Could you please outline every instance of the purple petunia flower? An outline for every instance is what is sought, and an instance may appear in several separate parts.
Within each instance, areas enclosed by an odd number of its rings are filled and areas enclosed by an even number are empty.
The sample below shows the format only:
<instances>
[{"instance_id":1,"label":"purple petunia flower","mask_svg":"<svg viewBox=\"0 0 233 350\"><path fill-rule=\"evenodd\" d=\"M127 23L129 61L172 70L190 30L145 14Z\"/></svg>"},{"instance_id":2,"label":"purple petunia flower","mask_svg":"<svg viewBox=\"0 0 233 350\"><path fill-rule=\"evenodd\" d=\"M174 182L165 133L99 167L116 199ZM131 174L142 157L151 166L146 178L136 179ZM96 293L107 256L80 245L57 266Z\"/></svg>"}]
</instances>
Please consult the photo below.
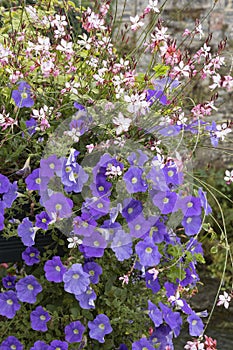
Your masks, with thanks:
<instances>
[{"instance_id":1,"label":"purple petunia flower","mask_svg":"<svg viewBox=\"0 0 233 350\"><path fill-rule=\"evenodd\" d=\"M169 102L166 96L163 92L162 90L155 90L149 89L148 88L147 93L146 102L147 100L149 102L149 106L151 106L157 101L161 103L163 105L167 105Z\"/></svg>"},{"instance_id":2,"label":"purple petunia flower","mask_svg":"<svg viewBox=\"0 0 233 350\"><path fill-rule=\"evenodd\" d=\"M159 302L159 306L162 312L163 318L164 320L171 329L172 330L174 331L175 336L177 336L179 335L182 323L182 319L179 312L174 312L166 305L161 302Z\"/></svg>"},{"instance_id":3,"label":"purple petunia flower","mask_svg":"<svg viewBox=\"0 0 233 350\"><path fill-rule=\"evenodd\" d=\"M9 289L13 289L15 288L16 280L16 276L13 276L9 275L7 276L2 278L2 284L4 288Z\"/></svg>"},{"instance_id":4,"label":"purple petunia flower","mask_svg":"<svg viewBox=\"0 0 233 350\"><path fill-rule=\"evenodd\" d=\"M147 288L150 288L154 294L158 292L161 288L158 278L154 278L153 274L152 274L147 271L145 275L146 284Z\"/></svg>"},{"instance_id":5,"label":"purple petunia flower","mask_svg":"<svg viewBox=\"0 0 233 350\"><path fill-rule=\"evenodd\" d=\"M190 236L193 235L198 234L201 228L202 220L200 216L191 216L187 217L184 217L182 221L182 224L185 230L186 235Z\"/></svg>"},{"instance_id":6,"label":"purple petunia flower","mask_svg":"<svg viewBox=\"0 0 233 350\"><path fill-rule=\"evenodd\" d=\"M180 85L180 84L179 80L175 79L172 79L168 76L160 79L156 79L152 80L152 83L156 89L157 90L163 90L167 88L171 91Z\"/></svg>"},{"instance_id":7,"label":"purple petunia flower","mask_svg":"<svg viewBox=\"0 0 233 350\"><path fill-rule=\"evenodd\" d=\"M64 265L63 265L59 256L55 256L50 260L46 261L45 265L44 266L45 276L48 281L58 283L63 281L63 276L64 274L67 270Z\"/></svg>"},{"instance_id":8,"label":"purple petunia flower","mask_svg":"<svg viewBox=\"0 0 233 350\"><path fill-rule=\"evenodd\" d=\"M98 264L95 262L88 262L84 264L83 268L84 272L88 273L89 275L90 282L93 284L97 284L99 281L99 275L103 274L102 273L102 267Z\"/></svg>"},{"instance_id":9,"label":"purple petunia flower","mask_svg":"<svg viewBox=\"0 0 233 350\"><path fill-rule=\"evenodd\" d=\"M75 103L73 104L75 108L82 111L82 110L85 111L86 110L85 107L77 102L73 102Z\"/></svg>"},{"instance_id":10,"label":"purple petunia flower","mask_svg":"<svg viewBox=\"0 0 233 350\"><path fill-rule=\"evenodd\" d=\"M217 126L215 121L213 121L211 125L205 127L205 129L209 131L210 133L210 137L211 143L213 147L217 147L219 142L219 138L217 134L218 131Z\"/></svg>"},{"instance_id":11,"label":"purple petunia flower","mask_svg":"<svg viewBox=\"0 0 233 350\"><path fill-rule=\"evenodd\" d=\"M7 338L2 342L0 346L0 350L8 350L12 349L17 350L23 350L23 346L21 342L15 337L13 336L8 336L8 338Z\"/></svg>"},{"instance_id":12,"label":"purple petunia flower","mask_svg":"<svg viewBox=\"0 0 233 350\"><path fill-rule=\"evenodd\" d=\"M71 266L69 270L65 272L63 276L64 286L65 291L77 295L85 292L87 289L90 283L89 275L85 272L84 272L81 264L77 263L76 263Z\"/></svg>"},{"instance_id":13,"label":"purple petunia flower","mask_svg":"<svg viewBox=\"0 0 233 350\"><path fill-rule=\"evenodd\" d=\"M7 193L10 187L10 183L9 179L5 176L1 174L0 175L0 194Z\"/></svg>"},{"instance_id":14,"label":"purple petunia flower","mask_svg":"<svg viewBox=\"0 0 233 350\"><path fill-rule=\"evenodd\" d=\"M67 198L61 193L55 193L51 195L50 199L45 202L44 205L50 217L62 218L66 218L71 216L72 213L73 203L71 199Z\"/></svg>"},{"instance_id":15,"label":"purple petunia flower","mask_svg":"<svg viewBox=\"0 0 233 350\"><path fill-rule=\"evenodd\" d=\"M204 325L200 317L194 312L192 312L187 318L187 320L189 324L189 334L192 336L200 336L202 334L204 327Z\"/></svg>"},{"instance_id":16,"label":"purple petunia flower","mask_svg":"<svg viewBox=\"0 0 233 350\"><path fill-rule=\"evenodd\" d=\"M74 232L76 235L87 236L91 236L94 231L95 231L95 227L97 226L97 223L90 214L91 213L82 213L81 217L79 216L75 217L73 220L73 228Z\"/></svg>"},{"instance_id":17,"label":"purple petunia flower","mask_svg":"<svg viewBox=\"0 0 233 350\"><path fill-rule=\"evenodd\" d=\"M91 198L87 198L83 206L88 209L90 213L93 217L96 220L101 217L104 216L109 213L110 207L110 200L106 197L102 198L98 197L93 197Z\"/></svg>"},{"instance_id":18,"label":"purple petunia flower","mask_svg":"<svg viewBox=\"0 0 233 350\"><path fill-rule=\"evenodd\" d=\"M10 208L12 204L17 197L18 196L17 189L18 191L17 181L14 181L11 185L11 182L7 192L3 194L3 201L6 208Z\"/></svg>"},{"instance_id":19,"label":"purple petunia flower","mask_svg":"<svg viewBox=\"0 0 233 350\"><path fill-rule=\"evenodd\" d=\"M83 334L85 330L85 328L81 322L79 321L76 321L72 322L68 325L65 328L65 340L69 343L81 342Z\"/></svg>"},{"instance_id":20,"label":"purple petunia flower","mask_svg":"<svg viewBox=\"0 0 233 350\"><path fill-rule=\"evenodd\" d=\"M163 222L158 219L151 228L149 235L152 238L154 243L161 243L164 239L166 235L167 237L167 230L166 226Z\"/></svg>"},{"instance_id":21,"label":"purple petunia flower","mask_svg":"<svg viewBox=\"0 0 233 350\"><path fill-rule=\"evenodd\" d=\"M49 345L47 344L43 341L38 340L38 341L35 342L33 346L33 347L30 348L30 350L49 350Z\"/></svg>"},{"instance_id":22,"label":"purple petunia flower","mask_svg":"<svg viewBox=\"0 0 233 350\"><path fill-rule=\"evenodd\" d=\"M42 287L33 275L29 275L19 280L16 284L16 288L17 296L20 301L25 302L32 304L36 302L36 300L37 294L41 292L42 291Z\"/></svg>"},{"instance_id":23,"label":"purple petunia flower","mask_svg":"<svg viewBox=\"0 0 233 350\"><path fill-rule=\"evenodd\" d=\"M31 118L25 122L27 129L28 132L31 137L35 132L36 134L36 131L37 121L33 118Z\"/></svg>"},{"instance_id":24,"label":"purple petunia flower","mask_svg":"<svg viewBox=\"0 0 233 350\"><path fill-rule=\"evenodd\" d=\"M25 251L22 253L22 257L26 264L26 265L31 266L40 262L39 255L40 254L39 250L33 247L27 247Z\"/></svg>"},{"instance_id":25,"label":"purple petunia flower","mask_svg":"<svg viewBox=\"0 0 233 350\"><path fill-rule=\"evenodd\" d=\"M169 189L167 184L166 181L165 176L162 169L161 170L160 166L152 166L146 177L149 179L153 189L159 191L165 192ZM153 160L156 162L156 159Z\"/></svg>"},{"instance_id":26,"label":"purple petunia flower","mask_svg":"<svg viewBox=\"0 0 233 350\"><path fill-rule=\"evenodd\" d=\"M149 316L154 323L155 327L156 327L160 326L163 322L162 312L159 309L156 305L149 300L148 299L148 304Z\"/></svg>"},{"instance_id":27,"label":"purple petunia flower","mask_svg":"<svg viewBox=\"0 0 233 350\"><path fill-rule=\"evenodd\" d=\"M62 179L61 177L62 182L65 186L65 191L68 193L72 192L79 193L82 191L83 186L87 181L89 176L88 175L78 163L70 164L69 165L68 161L63 163L62 172Z\"/></svg>"},{"instance_id":28,"label":"purple petunia flower","mask_svg":"<svg viewBox=\"0 0 233 350\"><path fill-rule=\"evenodd\" d=\"M20 308L21 307L19 303L18 302L17 297L15 292L10 290L6 292L0 293L0 315L5 316L10 319L12 319Z\"/></svg>"},{"instance_id":29,"label":"purple petunia flower","mask_svg":"<svg viewBox=\"0 0 233 350\"><path fill-rule=\"evenodd\" d=\"M40 176L49 178L53 177L55 173L59 176L61 176L62 163L60 159L58 159L56 155L52 155L45 159L41 159L40 164Z\"/></svg>"},{"instance_id":30,"label":"purple petunia flower","mask_svg":"<svg viewBox=\"0 0 233 350\"><path fill-rule=\"evenodd\" d=\"M24 245L27 246L31 246L35 244L35 237L36 231L33 227L33 225L31 221L26 217L27 218L24 218L22 222L18 227L17 232L18 232L18 236L22 238L21 239Z\"/></svg>"},{"instance_id":31,"label":"purple petunia flower","mask_svg":"<svg viewBox=\"0 0 233 350\"><path fill-rule=\"evenodd\" d=\"M178 195L174 192L168 191L166 192L159 192L153 196L153 201L154 205L158 207L160 210L162 215L163 214L167 214L171 213L175 210L175 206L177 199Z\"/></svg>"},{"instance_id":32,"label":"purple petunia flower","mask_svg":"<svg viewBox=\"0 0 233 350\"><path fill-rule=\"evenodd\" d=\"M172 165L168 164L162 169L165 177L166 182L169 188L178 186L178 185L182 184L183 180L183 173L177 171L176 165L170 164Z\"/></svg>"},{"instance_id":33,"label":"purple petunia flower","mask_svg":"<svg viewBox=\"0 0 233 350\"><path fill-rule=\"evenodd\" d=\"M99 232L95 231L94 231L91 236L85 237L84 237L82 245L82 248L85 255L85 257L89 258L94 257L102 257L104 253L104 249L107 247L107 244L104 238Z\"/></svg>"},{"instance_id":34,"label":"purple petunia flower","mask_svg":"<svg viewBox=\"0 0 233 350\"><path fill-rule=\"evenodd\" d=\"M148 187L145 181L142 177L143 173L143 170L137 167L133 166L131 166L124 175L123 178L123 179L125 182L127 190L129 193L146 192Z\"/></svg>"},{"instance_id":35,"label":"purple petunia flower","mask_svg":"<svg viewBox=\"0 0 233 350\"><path fill-rule=\"evenodd\" d=\"M95 292L94 291L91 287L88 287L88 288L85 292L78 295L75 295L75 297L79 302L79 304L82 309L88 309L95 308L95 304L94 301L96 298L97 297Z\"/></svg>"},{"instance_id":36,"label":"purple petunia flower","mask_svg":"<svg viewBox=\"0 0 233 350\"><path fill-rule=\"evenodd\" d=\"M144 266L153 266L158 265L160 261L161 255L159 252L158 247L156 246L151 238L148 237L142 241L138 242L136 246L135 247L136 253L138 254L140 263Z\"/></svg>"},{"instance_id":37,"label":"purple petunia flower","mask_svg":"<svg viewBox=\"0 0 233 350\"><path fill-rule=\"evenodd\" d=\"M199 196L201 202L201 206L203 207L205 214L206 215L210 214L212 211L212 210L207 200L206 192L203 191L202 188L199 188L198 192L198 196Z\"/></svg>"},{"instance_id":38,"label":"purple petunia flower","mask_svg":"<svg viewBox=\"0 0 233 350\"><path fill-rule=\"evenodd\" d=\"M48 313L42 306L38 306L35 310L31 312L30 316L31 326L32 329L38 331L45 332L48 330L47 325L47 323L51 318Z\"/></svg>"},{"instance_id":39,"label":"purple petunia flower","mask_svg":"<svg viewBox=\"0 0 233 350\"><path fill-rule=\"evenodd\" d=\"M123 230L118 230L116 233L115 237L113 239L111 246L111 248L114 252L116 256L118 261L122 261L131 257L132 253L132 239L129 234L125 233L125 231Z\"/></svg>"},{"instance_id":40,"label":"purple petunia flower","mask_svg":"<svg viewBox=\"0 0 233 350\"><path fill-rule=\"evenodd\" d=\"M48 228L48 224L52 221L48 214L44 211L42 212L41 213L36 215L36 227L40 228L44 230L47 230Z\"/></svg>"},{"instance_id":41,"label":"purple petunia flower","mask_svg":"<svg viewBox=\"0 0 233 350\"><path fill-rule=\"evenodd\" d=\"M153 221L154 223L155 219L154 217L150 217L146 220L142 213L133 220L128 223L128 226L130 230L130 236L132 237L139 238L144 237L145 234L150 231L152 223Z\"/></svg>"},{"instance_id":42,"label":"purple petunia flower","mask_svg":"<svg viewBox=\"0 0 233 350\"><path fill-rule=\"evenodd\" d=\"M40 173L40 169L38 168L34 170L33 170L31 174L26 177L25 181L28 190L35 190L39 191L41 189L45 188L49 181L49 178L47 177L42 177Z\"/></svg>"},{"instance_id":43,"label":"purple petunia flower","mask_svg":"<svg viewBox=\"0 0 233 350\"><path fill-rule=\"evenodd\" d=\"M141 201L133 199L134 198L130 198L124 202L124 207L122 210L122 215L126 220L128 223L133 220L141 213L143 208L142 205Z\"/></svg>"},{"instance_id":44,"label":"purple petunia flower","mask_svg":"<svg viewBox=\"0 0 233 350\"><path fill-rule=\"evenodd\" d=\"M113 329L112 328L110 324L109 318L105 315L103 314L99 314L93 321L90 321L88 322L88 326L90 330L89 334L90 338L94 339L100 342L100 343L104 343L105 341L104 336L107 334L111 333Z\"/></svg>"},{"instance_id":45,"label":"purple petunia flower","mask_svg":"<svg viewBox=\"0 0 233 350\"><path fill-rule=\"evenodd\" d=\"M168 325L163 324L153 330L154 331L150 337L151 342L155 347L156 345L156 349L160 350L169 349L174 350L173 344L172 341L173 337L173 333Z\"/></svg>"},{"instance_id":46,"label":"purple petunia flower","mask_svg":"<svg viewBox=\"0 0 233 350\"><path fill-rule=\"evenodd\" d=\"M180 198L177 204L178 208L182 210L183 214L187 217L192 216L197 216L201 214L201 202L199 198L191 196L185 196L187 197Z\"/></svg>"},{"instance_id":47,"label":"purple petunia flower","mask_svg":"<svg viewBox=\"0 0 233 350\"><path fill-rule=\"evenodd\" d=\"M49 350L68 350L68 343L64 341L57 340L53 340L50 344Z\"/></svg>"},{"instance_id":48,"label":"purple petunia flower","mask_svg":"<svg viewBox=\"0 0 233 350\"><path fill-rule=\"evenodd\" d=\"M150 350L154 350L154 346L152 346L152 344L145 338L141 338L139 341L133 342L132 346L132 350L143 350L145 349Z\"/></svg>"},{"instance_id":49,"label":"purple petunia flower","mask_svg":"<svg viewBox=\"0 0 233 350\"><path fill-rule=\"evenodd\" d=\"M13 90L12 93L12 97L15 102L16 106L20 108L25 107L31 107L34 105L34 101L31 97L31 89L30 85L23 81L19 83L18 88L17 90Z\"/></svg>"},{"instance_id":50,"label":"purple petunia flower","mask_svg":"<svg viewBox=\"0 0 233 350\"><path fill-rule=\"evenodd\" d=\"M107 180L107 176L101 173L96 175L95 182L93 182L90 186L90 188L92 191L93 196L97 196L96 197L100 196L105 197L110 195L111 194L111 190L112 184L108 181Z\"/></svg>"}]
</instances>

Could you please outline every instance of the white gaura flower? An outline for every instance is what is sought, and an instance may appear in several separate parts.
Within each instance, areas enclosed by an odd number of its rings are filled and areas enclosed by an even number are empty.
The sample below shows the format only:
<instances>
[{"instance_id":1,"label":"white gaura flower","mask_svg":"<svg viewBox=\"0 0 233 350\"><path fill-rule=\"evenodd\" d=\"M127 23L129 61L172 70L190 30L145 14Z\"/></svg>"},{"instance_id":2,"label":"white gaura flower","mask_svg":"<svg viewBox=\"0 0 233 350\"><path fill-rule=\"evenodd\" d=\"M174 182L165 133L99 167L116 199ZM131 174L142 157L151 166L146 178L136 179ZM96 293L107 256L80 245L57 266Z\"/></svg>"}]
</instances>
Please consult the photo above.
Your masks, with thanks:
<instances>
[{"instance_id":1,"label":"white gaura flower","mask_svg":"<svg viewBox=\"0 0 233 350\"><path fill-rule=\"evenodd\" d=\"M225 175L224 179L228 184L233 183L233 170L229 171L231 170L227 170L225 171Z\"/></svg>"},{"instance_id":2,"label":"white gaura flower","mask_svg":"<svg viewBox=\"0 0 233 350\"><path fill-rule=\"evenodd\" d=\"M134 17L130 16L130 22L132 23L131 28L133 31L137 31L136 30L144 25L144 23L140 21L140 17L137 15Z\"/></svg>"},{"instance_id":3,"label":"white gaura flower","mask_svg":"<svg viewBox=\"0 0 233 350\"><path fill-rule=\"evenodd\" d=\"M231 297L227 292L223 291L225 292L221 295L219 295L219 299L217 303L217 306L221 306L222 305L227 309L229 308L229 304L231 300Z\"/></svg>"},{"instance_id":4,"label":"white gaura flower","mask_svg":"<svg viewBox=\"0 0 233 350\"><path fill-rule=\"evenodd\" d=\"M132 121L131 119L127 118L125 118L121 112L119 112L118 117L113 118L113 123L117 125L116 132L117 135L119 135L123 132L129 131L128 130L130 125Z\"/></svg>"},{"instance_id":5,"label":"white gaura flower","mask_svg":"<svg viewBox=\"0 0 233 350\"><path fill-rule=\"evenodd\" d=\"M75 248L80 244L82 244L82 240L76 236L71 237L67 238L68 243L69 241L68 248Z\"/></svg>"},{"instance_id":6,"label":"white gaura flower","mask_svg":"<svg viewBox=\"0 0 233 350\"><path fill-rule=\"evenodd\" d=\"M129 104L127 108L128 111L133 114L140 115L140 114L145 115L146 113L149 109L149 102L146 101L146 93L143 93L139 95L137 92L136 94L132 94L131 96L126 95L125 97L124 95L124 100Z\"/></svg>"},{"instance_id":7,"label":"white gaura flower","mask_svg":"<svg viewBox=\"0 0 233 350\"><path fill-rule=\"evenodd\" d=\"M149 0L149 3L147 7L148 8L157 13L161 12L160 11L157 6L158 4L158 0Z\"/></svg>"}]
</instances>

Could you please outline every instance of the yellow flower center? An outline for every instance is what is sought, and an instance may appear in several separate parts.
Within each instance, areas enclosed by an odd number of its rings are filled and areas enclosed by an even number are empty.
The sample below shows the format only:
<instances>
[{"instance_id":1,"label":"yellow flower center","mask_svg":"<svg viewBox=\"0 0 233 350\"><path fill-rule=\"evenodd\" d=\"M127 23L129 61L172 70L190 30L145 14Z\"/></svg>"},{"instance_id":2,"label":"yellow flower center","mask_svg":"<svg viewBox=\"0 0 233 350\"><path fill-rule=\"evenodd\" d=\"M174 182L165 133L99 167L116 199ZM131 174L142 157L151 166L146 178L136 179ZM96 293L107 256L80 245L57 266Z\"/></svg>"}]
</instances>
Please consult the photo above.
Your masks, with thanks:
<instances>
[{"instance_id":1,"label":"yellow flower center","mask_svg":"<svg viewBox=\"0 0 233 350\"><path fill-rule=\"evenodd\" d=\"M41 182L41 179L39 178L38 178L34 181L38 184L42 183Z\"/></svg>"},{"instance_id":2,"label":"yellow flower center","mask_svg":"<svg viewBox=\"0 0 233 350\"><path fill-rule=\"evenodd\" d=\"M28 95L26 92L22 92L21 94L21 98L24 99L25 99L29 96Z\"/></svg>"},{"instance_id":3,"label":"yellow flower center","mask_svg":"<svg viewBox=\"0 0 233 350\"><path fill-rule=\"evenodd\" d=\"M136 184L138 180L137 179L136 177L133 177L131 181L133 183L131 184Z\"/></svg>"},{"instance_id":4,"label":"yellow flower center","mask_svg":"<svg viewBox=\"0 0 233 350\"><path fill-rule=\"evenodd\" d=\"M169 172L168 170L168 176L171 177L175 174L174 173L171 169Z\"/></svg>"},{"instance_id":5,"label":"yellow flower center","mask_svg":"<svg viewBox=\"0 0 233 350\"><path fill-rule=\"evenodd\" d=\"M151 254L152 250L152 248L150 247L148 247L145 249L146 253Z\"/></svg>"},{"instance_id":6,"label":"yellow flower center","mask_svg":"<svg viewBox=\"0 0 233 350\"><path fill-rule=\"evenodd\" d=\"M62 209L62 205L60 204L56 204L55 209L58 211Z\"/></svg>"}]
</instances>

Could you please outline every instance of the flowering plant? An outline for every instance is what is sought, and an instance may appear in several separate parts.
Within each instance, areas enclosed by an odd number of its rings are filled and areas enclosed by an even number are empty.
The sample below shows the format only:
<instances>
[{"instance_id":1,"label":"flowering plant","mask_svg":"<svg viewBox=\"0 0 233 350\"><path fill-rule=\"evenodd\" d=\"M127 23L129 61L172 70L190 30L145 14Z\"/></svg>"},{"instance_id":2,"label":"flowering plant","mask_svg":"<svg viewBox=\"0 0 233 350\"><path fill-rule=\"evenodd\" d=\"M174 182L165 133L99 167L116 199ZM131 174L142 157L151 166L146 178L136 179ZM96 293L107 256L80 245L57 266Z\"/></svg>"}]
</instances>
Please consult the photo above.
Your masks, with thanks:
<instances>
[{"instance_id":1,"label":"flowering plant","mask_svg":"<svg viewBox=\"0 0 233 350\"><path fill-rule=\"evenodd\" d=\"M211 212L204 186L193 174L192 157L198 144L209 135L214 148L231 130L228 124L223 127L209 122L208 116L215 111L216 94L208 101L196 103L192 107L185 105L186 87L199 77L210 80L210 91L221 87L232 91L233 79L228 75L220 76L220 68L225 63L221 53L225 43L220 43L218 53L211 53L208 38L195 54L184 52L177 46L160 20L157 1L150 1L142 15L130 18L132 32L137 33L151 13L153 20L144 43L144 54L149 51L153 57L146 73L139 73L132 52L122 57L112 30L111 1L96 1L94 8L78 7L73 1L42 1L33 6L22 6L3 11L0 47L0 70L2 86L0 123L2 140L1 155L5 161L0 177L0 228L4 237L19 237L25 248L22 254L22 262L5 267L0 296L0 309L1 349L122 349L173 349L173 342L187 323L191 337L201 337L195 344L200 344L206 330L201 315L191 308L190 299L196 293L199 280L196 264L204 263L203 250L198 238L207 217ZM52 243L39 250L38 241L45 236L51 236ZM191 32L184 32L191 39L201 32L200 22ZM214 349L217 343L206 336L205 344Z\"/></svg>"}]
</instances>

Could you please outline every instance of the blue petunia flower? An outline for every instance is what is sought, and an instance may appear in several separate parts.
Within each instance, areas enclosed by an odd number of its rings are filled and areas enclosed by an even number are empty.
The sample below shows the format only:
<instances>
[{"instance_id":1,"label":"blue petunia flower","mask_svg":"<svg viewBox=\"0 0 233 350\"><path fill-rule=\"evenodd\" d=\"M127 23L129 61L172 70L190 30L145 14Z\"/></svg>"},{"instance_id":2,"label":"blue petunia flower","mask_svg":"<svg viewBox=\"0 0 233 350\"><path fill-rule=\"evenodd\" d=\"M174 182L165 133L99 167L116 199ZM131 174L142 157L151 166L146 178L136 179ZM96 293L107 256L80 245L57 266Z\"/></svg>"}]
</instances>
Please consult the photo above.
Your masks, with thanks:
<instances>
[{"instance_id":1,"label":"blue petunia flower","mask_svg":"<svg viewBox=\"0 0 233 350\"><path fill-rule=\"evenodd\" d=\"M123 178L123 179L125 182L128 193L132 193L143 192L147 191L148 186L147 185L145 181L142 177L143 173L143 170L140 168L133 166L131 166L124 175Z\"/></svg>"},{"instance_id":2,"label":"blue petunia flower","mask_svg":"<svg viewBox=\"0 0 233 350\"><path fill-rule=\"evenodd\" d=\"M0 345L0 350L7 350L11 349L18 350L23 350L23 348L24 348L22 344L16 337L12 336L8 336Z\"/></svg>"},{"instance_id":3,"label":"blue petunia flower","mask_svg":"<svg viewBox=\"0 0 233 350\"><path fill-rule=\"evenodd\" d=\"M105 315L103 314L99 314L93 321L89 321L88 324L88 326L90 330L89 334L90 338L94 339L101 343L104 343L105 341L104 336L107 334L111 333L113 329L112 328L110 324L109 318Z\"/></svg>"},{"instance_id":4,"label":"blue petunia flower","mask_svg":"<svg viewBox=\"0 0 233 350\"><path fill-rule=\"evenodd\" d=\"M90 284L90 282L89 275L85 272L84 272L81 264L77 263L75 263L65 272L63 276L64 288L66 292L77 295L85 292Z\"/></svg>"},{"instance_id":5,"label":"blue petunia flower","mask_svg":"<svg viewBox=\"0 0 233 350\"><path fill-rule=\"evenodd\" d=\"M204 329L204 325L200 317L194 312L186 318L189 324L189 334L192 336L197 336L197 337L201 335Z\"/></svg>"},{"instance_id":6,"label":"blue petunia flower","mask_svg":"<svg viewBox=\"0 0 233 350\"><path fill-rule=\"evenodd\" d=\"M49 350L49 345L47 344L43 341L38 340L38 341L35 342L33 346L33 347L30 348L30 350Z\"/></svg>"},{"instance_id":7,"label":"blue petunia flower","mask_svg":"<svg viewBox=\"0 0 233 350\"><path fill-rule=\"evenodd\" d=\"M82 340L83 334L85 330L85 328L81 322L79 321L76 321L72 322L68 325L65 328L65 339L68 343L72 343L79 342Z\"/></svg>"},{"instance_id":8,"label":"blue petunia flower","mask_svg":"<svg viewBox=\"0 0 233 350\"><path fill-rule=\"evenodd\" d=\"M132 250L132 239L129 234L125 233L126 232L122 230L118 230L116 233L111 245L111 249L113 250L116 256L118 261L122 261L131 257L133 251Z\"/></svg>"},{"instance_id":9,"label":"blue petunia flower","mask_svg":"<svg viewBox=\"0 0 233 350\"><path fill-rule=\"evenodd\" d=\"M21 306L18 301L16 293L13 291L11 290L6 292L0 293L0 314L1 316L5 316L10 319L14 318L14 317L16 313L20 308Z\"/></svg>"},{"instance_id":10,"label":"blue petunia flower","mask_svg":"<svg viewBox=\"0 0 233 350\"><path fill-rule=\"evenodd\" d=\"M143 350L145 349L150 350L154 350L154 346L145 338L141 338L139 341L133 342L132 346L132 350Z\"/></svg>"},{"instance_id":11,"label":"blue petunia flower","mask_svg":"<svg viewBox=\"0 0 233 350\"><path fill-rule=\"evenodd\" d=\"M87 287L89 288L83 293L76 295L75 296L75 297L79 302L80 307L83 309L91 309L95 308L95 304L94 301L96 298L97 297L95 292L94 291L91 287Z\"/></svg>"},{"instance_id":12,"label":"blue petunia flower","mask_svg":"<svg viewBox=\"0 0 233 350\"><path fill-rule=\"evenodd\" d=\"M84 264L83 267L84 272L88 273L89 274L90 282L93 284L97 284L99 281L99 277L102 273L102 268L98 263L94 262L91 261Z\"/></svg>"},{"instance_id":13,"label":"blue petunia flower","mask_svg":"<svg viewBox=\"0 0 233 350\"><path fill-rule=\"evenodd\" d=\"M63 281L63 276L64 274L67 270L65 266L63 265L59 256L54 256L51 260L47 260L44 266L45 276L48 281L58 283Z\"/></svg>"},{"instance_id":14,"label":"blue petunia flower","mask_svg":"<svg viewBox=\"0 0 233 350\"><path fill-rule=\"evenodd\" d=\"M31 221L30 221L28 217L24 218L21 224L19 225L17 230L18 234L22 241L25 246L31 246L35 244L35 237L36 231L33 227L33 225Z\"/></svg>"},{"instance_id":15,"label":"blue petunia flower","mask_svg":"<svg viewBox=\"0 0 233 350\"><path fill-rule=\"evenodd\" d=\"M149 300L148 299L148 304L149 316L154 323L155 327L156 327L160 326L163 322L162 312L159 309L156 305Z\"/></svg>"},{"instance_id":16,"label":"blue petunia flower","mask_svg":"<svg viewBox=\"0 0 233 350\"><path fill-rule=\"evenodd\" d=\"M30 85L23 81L19 83L18 88L17 90L13 90L12 93L12 97L17 107L21 108L24 107L31 107L34 105L34 101L31 97L31 89Z\"/></svg>"},{"instance_id":17,"label":"blue petunia flower","mask_svg":"<svg viewBox=\"0 0 233 350\"><path fill-rule=\"evenodd\" d=\"M42 287L40 284L33 275L29 275L19 280L16 284L16 289L17 297L20 301L25 302L32 304L34 304L36 301L37 294L38 294L42 291Z\"/></svg>"},{"instance_id":18,"label":"blue petunia flower","mask_svg":"<svg viewBox=\"0 0 233 350\"><path fill-rule=\"evenodd\" d=\"M26 265L31 266L40 262L39 254L40 254L39 250L33 247L27 247L25 251L22 254L22 258L24 261Z\"/></svg>"},{"instance_id":19,"label":"blue petunia flower","mask_svg":"<svg viewBox=\"0 0 233 350\"><path fill-rule=\"evenodd\" d=\"M32 329L38 331L45 332L48 330L47 323L51 318L48 313L42 306L38 306L35 310L31 312L30 316L31 326Z\"/></svg>"},{"instance_id":20,"label":"blue petunia flower","mask_svg":"<svg viewBox=\"0 0 233 350\"><path fill-rule=\"evenodd\" d=\"M160 261L161 255L158 249L157 245L155 245L153 241L149 236L142 241L138 242L135 247L136 253L138 254L140 263L144 266L153 266L158 265Z\"/></svg>"}]
</instances>

